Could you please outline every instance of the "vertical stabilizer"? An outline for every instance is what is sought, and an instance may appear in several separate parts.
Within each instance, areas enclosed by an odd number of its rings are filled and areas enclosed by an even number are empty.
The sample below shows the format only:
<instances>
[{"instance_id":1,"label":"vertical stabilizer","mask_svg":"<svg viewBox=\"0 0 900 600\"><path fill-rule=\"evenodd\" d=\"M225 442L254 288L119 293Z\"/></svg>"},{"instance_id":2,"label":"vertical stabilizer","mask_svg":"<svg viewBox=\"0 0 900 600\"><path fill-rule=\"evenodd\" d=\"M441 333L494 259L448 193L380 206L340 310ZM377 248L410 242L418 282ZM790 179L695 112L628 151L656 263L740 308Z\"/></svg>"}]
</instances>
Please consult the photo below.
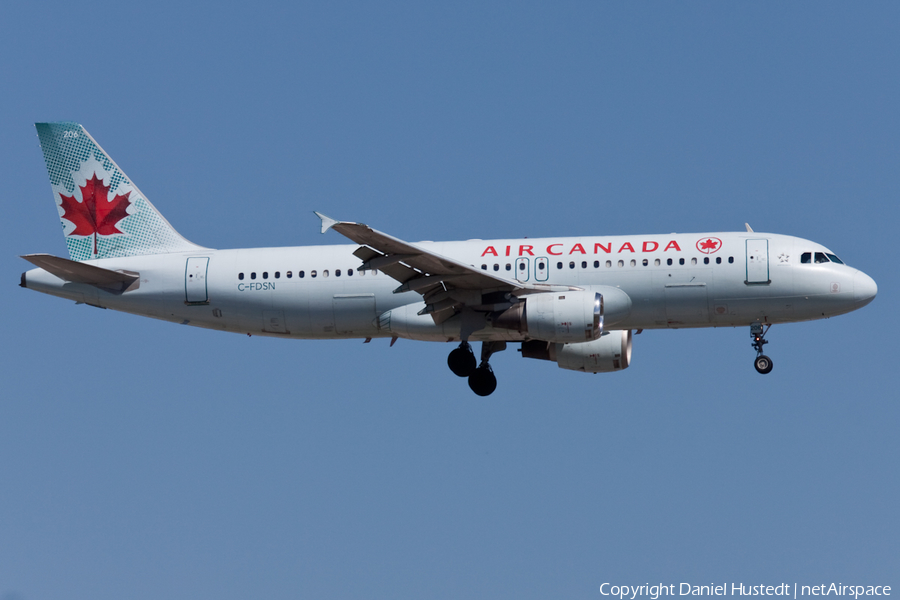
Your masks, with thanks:
<instances>
[{"instance_id":1,"label":"vertical stabilizer","mask_svg":"<svg viewBox=\"0 0 900 600\"><path fill-rule=\"evenodd\" d=\"M81 261L102 258L168 253L193 250L200 248L183 238L154 207L80 124L72 122L36 123L37 131L71 260Z\"/></svg>"}]
</instances>

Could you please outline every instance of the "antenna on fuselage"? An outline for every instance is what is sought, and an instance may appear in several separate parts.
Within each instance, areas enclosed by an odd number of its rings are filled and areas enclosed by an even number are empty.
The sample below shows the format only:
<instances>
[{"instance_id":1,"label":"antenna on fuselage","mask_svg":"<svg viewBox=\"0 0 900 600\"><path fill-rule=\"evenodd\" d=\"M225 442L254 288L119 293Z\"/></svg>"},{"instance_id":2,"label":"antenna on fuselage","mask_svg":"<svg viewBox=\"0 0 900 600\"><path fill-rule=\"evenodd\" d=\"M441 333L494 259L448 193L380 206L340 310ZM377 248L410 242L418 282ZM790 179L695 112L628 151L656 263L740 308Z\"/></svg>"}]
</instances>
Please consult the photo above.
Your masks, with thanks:
<instances>
[{"instance_id":1,"label":"antenna on fuselage","mask_svg":"<svg viewBox=\"0 0 900 600\"><path fill-rule=\"evenodd\" d=\"M745 222L745 226L747 231L748 232L752 233L753 231L753 230L748 223Z\"/></svg>"}]
</instances>

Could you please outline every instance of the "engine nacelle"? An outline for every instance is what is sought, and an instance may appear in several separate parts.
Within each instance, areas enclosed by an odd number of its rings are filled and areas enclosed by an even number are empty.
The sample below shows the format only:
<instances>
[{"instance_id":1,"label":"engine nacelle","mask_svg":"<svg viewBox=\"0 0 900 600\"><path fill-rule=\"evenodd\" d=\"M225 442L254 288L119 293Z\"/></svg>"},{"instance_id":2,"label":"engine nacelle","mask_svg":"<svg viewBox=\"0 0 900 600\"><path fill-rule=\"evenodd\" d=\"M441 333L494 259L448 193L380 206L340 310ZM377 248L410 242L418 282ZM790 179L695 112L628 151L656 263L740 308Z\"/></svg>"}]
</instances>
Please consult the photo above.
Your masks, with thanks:
<instances>
[{"instance_id":1,"label":"engine nacelle","mask_svg":"<svg viewBox=\"0 0 900 600\"><path fill-rule=\"evenodd\" d=\"M458 314L446 320L436 324L431 314L418 314L426 306L422 301L398 307L384 312L375 319L374 324L379 332L392 334L405 339L443 342L460 339L462 324L462 315ZM475 330L469 337L469 341L521 341L522 335L508 329L496 329L492 327L484 313L474 313L470 314L476 319Z\"/></svg>"},{"instance_id":2,"label":"engine nacelle","mask_svg":"<svg viewBox=\"0 0 900 600\"><path fill-rule=\"evenodd\" d=\"M589 286L587 291L601 293L603 297L603 309L604 327L608 330L623 322L630 316L632 308L632 302L630 297L618 287L610 286Z\"/></svg>"},{"instance_id":3,"label":"engine nacelle","mask_svg":"<svg viewBox=\"0 0 900 600\"><path fill-rule=\"evenodd\" d=\"M555 361L560 368L592 373L609 372L622 370L630 366L632 349L632 330L607 331L599 339L580 343L552 343L536 340L522 342L522 357Z\"/></svg>"},{"instance_id":4,"label":"engine nacelle","mask_svg":"<svg viewBox=\"0 0 900 600\"><path fill-rule=\"evenodd\" d=\"M603 296L599 293L583 291L569 291L565 292L532 294L528 296L494 319L492 323L494 327L515 330L525 334L532 338L555 342L580 342L598 339L603 332Z\"/></svg>"}]
</instances>

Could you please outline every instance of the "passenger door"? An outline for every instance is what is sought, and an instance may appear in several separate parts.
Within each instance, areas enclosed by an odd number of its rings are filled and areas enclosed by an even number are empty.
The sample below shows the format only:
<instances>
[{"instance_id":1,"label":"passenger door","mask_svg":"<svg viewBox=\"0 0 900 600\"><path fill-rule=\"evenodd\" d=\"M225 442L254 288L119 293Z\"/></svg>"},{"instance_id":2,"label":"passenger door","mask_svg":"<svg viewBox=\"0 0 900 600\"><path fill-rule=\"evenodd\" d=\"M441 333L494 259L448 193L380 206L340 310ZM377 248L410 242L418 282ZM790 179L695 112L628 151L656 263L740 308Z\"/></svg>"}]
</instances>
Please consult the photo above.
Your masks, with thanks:
<instances>
[{"instance_id":1,"label":"passenger door","mask_svg":"<svg viewBox=\"0 0 900 600\"><path fill-rule=\"evenodd\" d=\"M189 257L186 262L185 281L185 304L208 304L208 298L207 277L209 257Z\"/></svg>"},{"instance_id":2,"label":"passenger door","mask_svg":"<svg viewBox=\"0 0 900 600\"><path fill-rule=\"evenodd\" d=\"M746 239L746 278L745 283L750 284L767 284L771 283L769 272L768 239Z\"/></svg>"}]
</instances>

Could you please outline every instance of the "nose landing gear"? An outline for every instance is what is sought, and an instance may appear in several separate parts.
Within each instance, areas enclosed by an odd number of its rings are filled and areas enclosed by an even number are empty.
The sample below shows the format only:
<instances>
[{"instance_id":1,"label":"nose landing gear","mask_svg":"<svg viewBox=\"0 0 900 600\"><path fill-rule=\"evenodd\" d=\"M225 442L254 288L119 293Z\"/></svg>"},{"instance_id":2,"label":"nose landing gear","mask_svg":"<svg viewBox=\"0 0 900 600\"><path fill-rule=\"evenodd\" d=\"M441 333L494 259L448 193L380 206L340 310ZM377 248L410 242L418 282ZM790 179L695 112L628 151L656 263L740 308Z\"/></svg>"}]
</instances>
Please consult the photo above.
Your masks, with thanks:
<instances>
[{"instance_id":1,"label":"nose landing gear","mask_svg":"<svg viewBox=\"0 0 900 600\"><path fill-rule=\"evenodd\" d=\"M764 338L772 324L764 326L760 323L753 323L751 326L751 336L753 339L752 346L757 352L757 356L754 362L754 366L760 374L768 374L773 369L773 362L769 357L763 354L763 346L769 342Z\"/></svg>"}]
</instances>

